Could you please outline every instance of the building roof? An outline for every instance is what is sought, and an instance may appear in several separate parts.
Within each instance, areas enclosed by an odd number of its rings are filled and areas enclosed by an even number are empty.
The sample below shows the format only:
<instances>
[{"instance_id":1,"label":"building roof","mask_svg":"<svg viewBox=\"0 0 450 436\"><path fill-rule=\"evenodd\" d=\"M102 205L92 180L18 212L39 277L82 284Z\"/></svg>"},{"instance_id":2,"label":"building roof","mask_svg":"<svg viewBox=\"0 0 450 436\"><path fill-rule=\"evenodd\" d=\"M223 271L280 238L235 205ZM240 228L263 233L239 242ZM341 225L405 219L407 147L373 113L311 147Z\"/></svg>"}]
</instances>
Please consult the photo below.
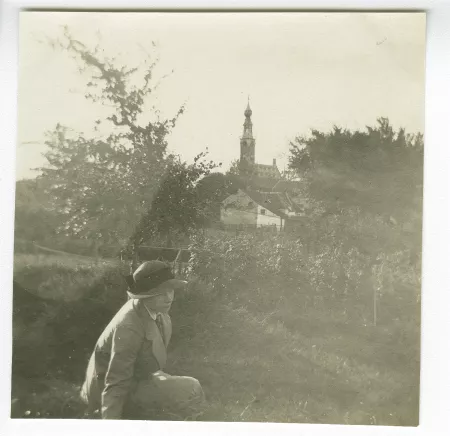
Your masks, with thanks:
<instances>
[{"instance_id":1,"label":"building roof","mask_svg":"<svg viewBox=\"0 0 450 436\"><path fill-rule=\"evenodd\" d=\"M307 203L303 198L301 194L303 189L301 181L293 181L254 176L249 179L236 175L229 175L230 179L233 183L235 187L246 193L250 197L257 203L274 213L280 216L280 210L286 210L300 214L304 214L307 207ZM294 218L291 214L288 218ZM269 199L271 202L264 202Z\"/></svg>"},{"instance_id":2,"label":"building roof","mask_svg":"<svg viewBox=\"0 0 450 436\"><path fill-rule=\"evenodd\" d=\"M273 178L256 176L256 175L250 178L249 183L250 187L255 190L259 190L269 192L292 192L300 190L302 186L300 181L293 181L283 180L279 177L275 179Z\"/></svg>"},{"instance_id":3,"label":"building roof","mask_svg":"<svg viewBox=\"0 0 450 436\"><path fill-rule=\"evenodd\" d=\"M245 116L247 117L251 117L252 113L252 111L249 104L249 100L248 103L248 104L246 109L244 113Z\"/></svg>"},{"instance_id":4,"label":"building roof","mask_svg":"<svg viewBox=\"0 0 450 436\"><path fill-rule=\"evenodd\" d=\"M272 191L272 189L279 181L278 177L277 179L267 177L263 177L255 175L248 180L248 184L252 189L257 190L263 190L268 192Z\"/></svg>"},{"instance_id":5,"label":"building roof","mask_svg":"<svg viewBox=\"0 0 450 436\"><path fill-rule=\"evenodd\" d=\"M302 187L302 186L301 182L297 181L292 181L279 179L276 184L271 189L275 192L290 192L299 191Z\"/></svg>"},{"instance_id":6,"label":"building roof","mask_svg":"<svg viewBox=\"0 0 450 436\"><path fill-rule=\"evenodd\" d=\"M280 176L280 173L276 165L256 164L254 164L254 171L256 175L263 176L268 176L272 178L277 178L277 180Z\"/></svg>"},{"instance_id":7,"label":"building roof","mask_svg":"<svg viewBox=\"0 0 450 436\"><path fill-rule=\"evenodd\" d=\"M244 192L254 201L261 206L265 208L271 212L279 216L286 217L287 215L285 211L300 212L299 207L293 203L285 193L275 192L260 192L250 189L245 189Z\"/></svg>"}]
</instances>

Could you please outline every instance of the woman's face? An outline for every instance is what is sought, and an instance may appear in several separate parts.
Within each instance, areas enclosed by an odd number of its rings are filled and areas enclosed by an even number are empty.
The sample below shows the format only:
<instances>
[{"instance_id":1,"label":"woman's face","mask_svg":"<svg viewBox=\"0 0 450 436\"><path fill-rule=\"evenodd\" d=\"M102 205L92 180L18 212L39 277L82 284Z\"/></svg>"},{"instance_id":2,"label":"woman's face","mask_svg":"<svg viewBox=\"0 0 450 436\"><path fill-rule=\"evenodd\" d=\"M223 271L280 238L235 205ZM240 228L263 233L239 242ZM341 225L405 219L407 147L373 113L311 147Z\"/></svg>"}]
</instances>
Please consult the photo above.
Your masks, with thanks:
<instances>
[{"instance_id":1,"label":"woman's face","mask_svg":"<svg viewBox=\"0 0 450 436\"><path fill-rule=\"evenodd\" d=\"M161 294L150 298L148 300L149 305L151 309L158 313L159 312L165 313L169 311L174 298L174 289L168 289Z\"/></svg>"}]
</instances>

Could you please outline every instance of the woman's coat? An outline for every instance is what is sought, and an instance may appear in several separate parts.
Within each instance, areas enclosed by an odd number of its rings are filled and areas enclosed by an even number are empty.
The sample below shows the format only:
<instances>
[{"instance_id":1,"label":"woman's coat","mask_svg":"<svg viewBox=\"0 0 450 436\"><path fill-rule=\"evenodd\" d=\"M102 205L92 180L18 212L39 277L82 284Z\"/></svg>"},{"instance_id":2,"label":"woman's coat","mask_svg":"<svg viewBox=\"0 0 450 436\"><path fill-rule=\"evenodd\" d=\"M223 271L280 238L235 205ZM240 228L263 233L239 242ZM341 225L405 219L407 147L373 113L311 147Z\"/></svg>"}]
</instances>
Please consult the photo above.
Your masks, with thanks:
<instances>
[{"instance_id":1,"label":"woman's coat","mask_svg":"<svg viewBox=\"0 0 450 436\"><path fill-rule=\"evenodd\" d=\"M147 379L152 374L165 367L167 356L166 351L172 332L171 320L168 314L162 314L163 336L156 322L149 314L142 300L131 299L123 306L111 321L98 340L88 365L85 381L82 388L81 395L91 411L101 409L102 419L121 419L124 406L131 392L135 389L138 382Z\"/></svg>"}]
</instances>

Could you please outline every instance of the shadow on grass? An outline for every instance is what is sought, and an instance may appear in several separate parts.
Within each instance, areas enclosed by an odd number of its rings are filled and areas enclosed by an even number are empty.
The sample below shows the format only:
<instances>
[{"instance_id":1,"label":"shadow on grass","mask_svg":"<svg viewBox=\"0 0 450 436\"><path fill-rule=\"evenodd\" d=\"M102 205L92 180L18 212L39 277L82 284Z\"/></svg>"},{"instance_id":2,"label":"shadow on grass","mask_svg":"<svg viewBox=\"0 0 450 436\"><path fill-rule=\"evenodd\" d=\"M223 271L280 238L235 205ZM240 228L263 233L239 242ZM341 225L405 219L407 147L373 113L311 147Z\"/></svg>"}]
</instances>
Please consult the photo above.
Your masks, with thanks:
<instances>
[{"instance_id":1,"label":"shadow on grass","mask_svg":"<svg viewBox=\"0 0 450 436\"><path fill-rule=\"evenodd\" d=\"M383 365L383 359L370 359L376 353L387 353L389 341L374 348L378 334L356 334L355 327L341 326L331 318L327 320L324 313L299 313L294 305L280 317L280 306L259 307L256 301L246 306L249 296L242 290L218 294L200 283L192 282L187 292L176 297L171 311L174 331L169 351L167 372L176 375L188 375L199 379L209 402L202 414L188 418L204 421L291 422L352 424L416 425L418 413L418 390L414 383L419 378L415 370L402 371L399 365ZM78 396L89 356L102 330L126 299L126 287L119 267L109 267L91 278L86 272L84 281L74 281L71 292L80 294L80 299L68 301L42 300L26 290L18 283L14 283L14 318L13 409L13 417L84 418L84 410ZM153 420L178 420L183 418L158 412ZM48 277L34 277L37 283L44 283Z\"/></svg>"},{"instance_id":2,"label":"shadow on grass","mask_svg":"<svg viewBox=\"0 0 450 436\"><path fill-rule=\"evenodd\" d=\"M95 275L85 269L68 265L54 264L46 268L32 265L15 272L15 279L13 285L13 314L12 417L82 417L82 406L78 398L78 391L83 379L88 359L99 336L114 314L126 300L125 288L119 267L100 268L100 274ZM51 299L42 297L42 284L50 284L56 280L63 282L65 291L70 288L71 295L67 298L67 294ZM25 288L22 284L36 283L36 289Z\"/></svg>"},{"instance_id":3,"label":"shadow on grass","mask_svg":"<svg viewBox=\"0 0 450 436\"><path fill-rule=\"evenodd\" d=\"M98 275L73 265L52 264L44 266L32 265L16 269L13 287L13 352L12 375L12 417L17 418L29 417L34 418L44 417L55 418L84 418L84 407L79 399L79 389L83 381L88 360L98 338L117 311L127 301L126 290L127 286L123 278L128 266L123 264L98 268ZM173 342L188 341L197 334L200 325L192 325L185 321L186 310L201 309L203 300L201 296L190 293L174 302L173 308L176 313L175 328L180 330L180 335L175 334ZM57 281L63 282L65 293L52 299L40 297L44 283L44 290ZM35 283L36 289L27 288L21 284ZM154 419L164 419L168 416L162 413Z\"/></svg>"}]
</instances>

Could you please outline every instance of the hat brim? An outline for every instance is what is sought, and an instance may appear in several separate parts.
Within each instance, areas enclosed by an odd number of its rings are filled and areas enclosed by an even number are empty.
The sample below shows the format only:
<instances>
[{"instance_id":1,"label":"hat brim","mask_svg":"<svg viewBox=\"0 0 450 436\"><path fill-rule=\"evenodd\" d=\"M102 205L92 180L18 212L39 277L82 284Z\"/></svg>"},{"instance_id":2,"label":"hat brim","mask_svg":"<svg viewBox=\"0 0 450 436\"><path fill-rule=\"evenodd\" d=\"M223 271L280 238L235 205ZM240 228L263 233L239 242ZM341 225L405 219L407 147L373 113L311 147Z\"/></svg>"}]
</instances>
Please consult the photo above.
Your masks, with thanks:
<instances>
[{"instance_id":1,"label":"hat brim","mask_svg":"<svg viewBox=\"0 0 450 436\"><path fill-rule=\"evenodd\" d=\"M159 286L164 287L170 287L174 289L175 290L181 290L185 289L188 283L188 282L183 280L177 279L170 279L165 282L164 282Z\"/></svg>"},{"instance_id":2,"label":"hat brim","mask_svg":"<svg viewBox=\"0 0 450 436\"><path fill-rule=\"evenodd\" d=\"M169 279L162 283L156 287L145 292L135 293L128 291L128 295L132 298L148 298L160 295L170 290L177 291L185 289L187 286L188 282L183 280L177 279Z\"/></svg>"}]
</instances>

